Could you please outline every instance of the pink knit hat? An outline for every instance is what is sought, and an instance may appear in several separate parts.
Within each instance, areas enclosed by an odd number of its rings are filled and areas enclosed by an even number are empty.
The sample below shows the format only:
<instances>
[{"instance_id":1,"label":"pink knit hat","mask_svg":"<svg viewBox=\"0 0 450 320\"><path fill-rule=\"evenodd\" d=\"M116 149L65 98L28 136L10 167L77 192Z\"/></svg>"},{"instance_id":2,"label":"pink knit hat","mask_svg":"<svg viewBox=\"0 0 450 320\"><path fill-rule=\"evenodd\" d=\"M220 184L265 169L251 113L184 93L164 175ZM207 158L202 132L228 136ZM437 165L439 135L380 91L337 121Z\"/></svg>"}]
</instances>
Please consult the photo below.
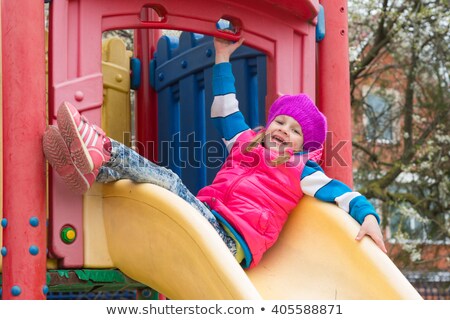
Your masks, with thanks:
<instances>
[{"instance_id":1,"label":"pink knit hat","mask_svg":"<svg viewBox=\"0 0 450 320\"><path fill-rule=\"evenodd\" d=\"M278 98L272 105L269 111L267 126L279 115L285 115L290 116L296 120L300 125L302 129L304 139L303 150L306 151L312 151L321 148L324 142L327 129L327 123L325 117L318 109L308 96L304 94L297 95L285 95Z\"/></svg>"}]
</instances>

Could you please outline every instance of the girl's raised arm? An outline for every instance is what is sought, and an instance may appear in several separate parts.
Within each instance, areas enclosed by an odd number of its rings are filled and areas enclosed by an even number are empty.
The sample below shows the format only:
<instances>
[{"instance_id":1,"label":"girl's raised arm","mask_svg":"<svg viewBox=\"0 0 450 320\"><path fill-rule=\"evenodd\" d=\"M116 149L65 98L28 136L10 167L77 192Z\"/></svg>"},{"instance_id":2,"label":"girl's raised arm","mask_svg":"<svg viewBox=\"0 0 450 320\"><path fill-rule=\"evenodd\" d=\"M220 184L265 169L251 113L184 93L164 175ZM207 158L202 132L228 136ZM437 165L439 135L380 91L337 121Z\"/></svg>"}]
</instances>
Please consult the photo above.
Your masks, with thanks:
<instances>
[{"instance_id":1,"label":"girl's raised arm","mask_svg":"<svg viewBox=\"0 0 450 320\"><path fill-rule=\"evenodd\" d=\"M229 63L231 54L245 41L242 39L235 43L226 40L215 38L214 43L216 54L215 61L217 62L213 68L213 90L214 98L211 110L211 117L214 124L218 130L228 150L230 151L234 143L241 133L250 129L239 109L239 104L236 98L235 80L232 71L231 63Z\"/></svg>"}]
</instances>

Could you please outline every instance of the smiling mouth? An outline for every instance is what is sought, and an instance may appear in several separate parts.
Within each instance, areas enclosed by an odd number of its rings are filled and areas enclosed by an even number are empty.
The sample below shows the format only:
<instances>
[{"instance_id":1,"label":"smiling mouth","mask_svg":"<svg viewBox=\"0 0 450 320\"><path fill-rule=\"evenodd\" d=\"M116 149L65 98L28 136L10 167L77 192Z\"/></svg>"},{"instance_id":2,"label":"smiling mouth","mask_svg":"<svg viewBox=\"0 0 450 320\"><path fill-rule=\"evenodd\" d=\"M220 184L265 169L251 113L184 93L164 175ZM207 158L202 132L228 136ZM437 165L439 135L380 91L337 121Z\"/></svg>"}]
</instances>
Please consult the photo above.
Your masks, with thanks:
<instances>
[{"instance_id":1,"label":"smiling mouth","mask_svg":"<svg viewBox=\"0 0 450 320\"><path fill-rule=\"evenodd\" d=\"M276 142L281 144L285 143L285 141L278 137L272 137L272 139Z\"/></svg>"},{"instance_id":2,"label":"smiling mouth","mask_svg":"<svg viewBox=\"0 0 450 320\"><path fill-rule=\"evenodd\" d=\"M272 136L271 139L272 142L276 144L274 145L282 146L286 146L288 147L292 144L288 141L285 141L284 139L280 137L275 135L276 136Z\"/></svg>"}]
</instances>

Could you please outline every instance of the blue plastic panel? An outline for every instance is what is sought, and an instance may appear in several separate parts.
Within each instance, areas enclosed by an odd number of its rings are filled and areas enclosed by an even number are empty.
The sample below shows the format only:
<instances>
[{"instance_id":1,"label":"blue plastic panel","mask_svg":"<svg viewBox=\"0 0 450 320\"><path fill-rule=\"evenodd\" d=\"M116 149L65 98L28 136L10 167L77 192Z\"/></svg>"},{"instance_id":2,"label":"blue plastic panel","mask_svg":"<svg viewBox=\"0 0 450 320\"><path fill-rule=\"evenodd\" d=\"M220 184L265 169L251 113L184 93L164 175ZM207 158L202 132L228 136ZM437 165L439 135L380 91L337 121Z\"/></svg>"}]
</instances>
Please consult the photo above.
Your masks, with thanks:
<instances>
[{"instance_id":1,"label":"blue plastic panel","mask_svg":"<svg viewBox=\"0 0 450 320\"><path fill-rule=\"evenodd\" d=\"M319 5L319 10L318 19L316 27L316 42L318 42L322 41L325 37L326 30L325 19L324 7L321 5Z\"/></svg>"},{"instance_id":2,"label":"blue plastic panel","mask_svg":"<svg viewBox=\"0 0 450 320\"><path fill-rule=\"evenodd\" d=\"M214 64L214 51L213 38L191 33L182 33L179 39L177 38L164 36L159 40L155 57L151 63L150 82L158 94L158 108L159 164L169 168L179 175L190 190L195 194L204 186L212 182L215 175L220 168L226 156L226 150L221 138L210 120L210 108L213 100L212 91L212 68ZM255 128L265 124L266 68L266 57L261 53L248 47L243 46L236 51L232 57L233 72L236 79L237 96L240 103L240 108L250 126Z\"/></svg>"},{"instance_id":3,"label":"blue plastic panel","mask_svg":"<svg viewBox=\"0 0 450 320\"><path fill-rule=\"evenodd\" d=\"M131 79L130 84L130 88L134 90L140 89L139 88L141 84L141 61L138 59L134 57L130 59L130 65L131 73L130 77Z\"/></svg>"}]
</instances>

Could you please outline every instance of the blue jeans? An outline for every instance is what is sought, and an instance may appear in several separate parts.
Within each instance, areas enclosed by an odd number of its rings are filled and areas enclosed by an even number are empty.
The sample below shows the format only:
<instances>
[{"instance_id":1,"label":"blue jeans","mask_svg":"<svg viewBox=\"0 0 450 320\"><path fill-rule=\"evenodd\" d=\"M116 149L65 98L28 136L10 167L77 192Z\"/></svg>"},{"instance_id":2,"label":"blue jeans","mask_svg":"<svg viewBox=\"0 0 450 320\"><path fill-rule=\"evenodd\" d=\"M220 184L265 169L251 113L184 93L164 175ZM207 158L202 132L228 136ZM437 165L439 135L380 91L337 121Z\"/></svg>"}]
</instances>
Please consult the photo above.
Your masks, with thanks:
<instances>
[{"instance_id":1,"label":"blue jeans","mask_svg":"<svg viewBox=\"0 0 450 320\"><path fill-rule=\"evenodd\" d=\"M236 243L226 232L209 209L190 192L178 176L169 169L157 165L143 157L133 150L118 142L111 139L111 159L101 167L95 181L102 183L107 183L117 181L123 179L129 179L138 183L150 183L166 189L177 195L186 201L205 217L214 228L232 253L234 256L236 253Z\"/></svg>"}]
</instances>

